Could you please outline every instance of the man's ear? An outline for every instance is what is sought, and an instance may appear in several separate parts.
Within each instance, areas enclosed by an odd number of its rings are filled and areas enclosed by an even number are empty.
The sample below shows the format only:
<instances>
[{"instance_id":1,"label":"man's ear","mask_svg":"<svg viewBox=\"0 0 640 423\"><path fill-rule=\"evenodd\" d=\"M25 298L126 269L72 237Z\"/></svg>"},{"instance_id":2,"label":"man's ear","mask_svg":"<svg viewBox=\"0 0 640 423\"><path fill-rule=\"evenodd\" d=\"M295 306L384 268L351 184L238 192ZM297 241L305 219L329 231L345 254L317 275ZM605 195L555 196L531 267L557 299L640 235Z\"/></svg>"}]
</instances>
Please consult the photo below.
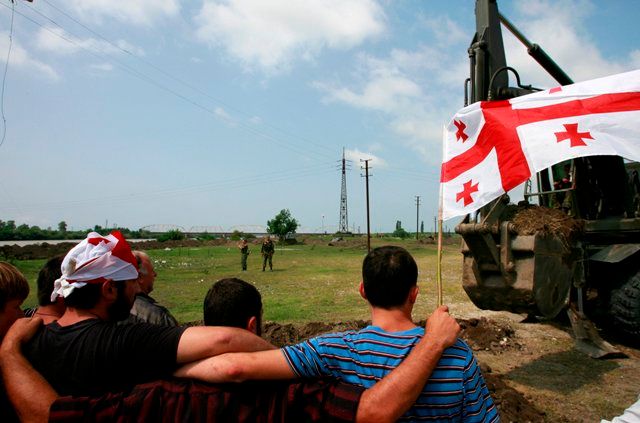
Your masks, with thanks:
<instances>
[{"instance_id":1,"label":"man's ear","mask_svg":"<svg viewBox=\"0 0 640 423\"><path fill-rule=\"evenodd\" d=\"M359 292L362 298L366 300L367 300L367 297L365 292L364 285L363 281L362 280L359 286Z\"/></svg>"},{"instance_id":2,"label":"man's ear","mask_svg":"<svg viewBox=\"0 0 640 423\"><path fill-rule=\"evenodd\" d=\"M413 287L412 288L409 295L409 299L411 304L415 304L417 297L419 293L419 288L417 285Z\"/></svg>"},{"instance_id":3,"label":"man's ear","mask_svg":"<svg viewBox=\"0 0 640 423\"><path fill-rule=\"evenodd\" d=\"M251 332L255 334L259 333L258 332L257 329L257 324L258 320L257 320L256 316L251 316L248 321L247 324L246 329Z\"/></svg>"},{"instance_id":4,"label":"man's ear","mask_svg":"<svg viewBox=\"0 0 640 423\"><path fill-rule=\"evenodd\" d=\"M110 280L106 280L108 281L103 282L101 286L102 295L107 299L111 299L115 300L117 297L117 288L114 281Z\"/></svg>"}]
</instances>

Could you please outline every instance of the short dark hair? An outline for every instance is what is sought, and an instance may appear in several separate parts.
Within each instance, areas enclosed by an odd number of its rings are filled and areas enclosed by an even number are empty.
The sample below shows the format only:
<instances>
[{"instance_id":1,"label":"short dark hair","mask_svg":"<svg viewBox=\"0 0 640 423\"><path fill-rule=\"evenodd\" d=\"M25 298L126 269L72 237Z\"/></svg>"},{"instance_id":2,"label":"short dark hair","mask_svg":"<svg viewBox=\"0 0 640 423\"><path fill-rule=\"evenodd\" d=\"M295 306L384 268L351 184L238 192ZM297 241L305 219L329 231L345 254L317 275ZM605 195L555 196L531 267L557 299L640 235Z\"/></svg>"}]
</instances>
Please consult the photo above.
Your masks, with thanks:
<instances>
[{"instance_id":1,"label":"short dark hair","mask_svg":"<svg viewBox=\"0 0 640 423\"><path fill-rule=\"evenodd\" d=\"M64 300L66 306L85 310L93 308L98 302L101 296L101 291L102 283L89 283L79 288L75 288Z\"/></svg>"},{"instance_id":2,"label":"short dark hair","mask_svg":"<svg viewBox=\"0 0 640 423\"><path fill-rule=\"evenodd\" d=\"M262 305L261 295L253 285L237 278L227 278L218 281L210 288L205 297L203 310L204 318L204 324L208 326L229 326L233 327L246 328L250 318L256 316L258 330L260 330L261 321Z\"/></svg>"},{"instance_id":3,"label":"short dark hair","mask_svg":"<svg viewBox=\"0 0 640 423\"><path fill-rule=\"evenodd\" d=\"M374 249L364 258L362 272L365 295L372 306L389 309L400 306L406 301L411 289L417 284L417 264L411 255L403 248L395 246L383 246Z\"/></svg>"},{"instance_id":4,"label":"short dark hair","mask_svg":"<svg viewBox=\"0 0 640 423\"><path fill-rule=\"evenodd\" d=\"M37 283L37 289L38 305L43 306L54 304L51 300L51 296L54 286L54 282L62 276L61 265L65 256L61 255L48 260L38 274Z\"/></svg>"},{"instance_id":5,"label":"short dark hair","mask_svg":"<svg viewBox=\"0 0 640 423\"><path fill-rule=\"evenodd\" d=\"M0 261L0 311L4 311L5 306L8 301L17 299L24 301L29 293L29 286L27 281L23 274L15 267L9 263Z\"/></svg>"}]
</instances>

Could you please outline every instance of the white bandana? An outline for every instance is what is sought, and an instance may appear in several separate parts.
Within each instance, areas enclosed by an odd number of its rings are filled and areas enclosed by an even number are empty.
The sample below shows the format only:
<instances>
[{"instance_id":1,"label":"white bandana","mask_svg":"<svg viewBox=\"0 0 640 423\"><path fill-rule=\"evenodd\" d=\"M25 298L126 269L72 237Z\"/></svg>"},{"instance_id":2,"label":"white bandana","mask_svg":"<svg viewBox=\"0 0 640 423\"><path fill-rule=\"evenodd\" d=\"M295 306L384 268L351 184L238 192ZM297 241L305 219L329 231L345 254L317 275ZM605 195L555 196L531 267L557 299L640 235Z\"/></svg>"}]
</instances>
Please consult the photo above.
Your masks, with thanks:
<instances>
[{"instance_id":1,"label":"white bandana","mask_svg":"<svg viewBox=\"0 0 640 423\"><path fill-rule=\"evenodd\" d=\"M74 289L83 287L88 283L98 283L108 280L119 281L136 279L138 275L136 258L132 253L129 245L119 231L114 231L109 235L104 237L95 232L89 233L86 239L70 250L65 257L61 266L62 276L54 282L54 287L51 297L51 301L55 301L58 296L67 297L72 293Z\"/></svg>"}]
</instances>

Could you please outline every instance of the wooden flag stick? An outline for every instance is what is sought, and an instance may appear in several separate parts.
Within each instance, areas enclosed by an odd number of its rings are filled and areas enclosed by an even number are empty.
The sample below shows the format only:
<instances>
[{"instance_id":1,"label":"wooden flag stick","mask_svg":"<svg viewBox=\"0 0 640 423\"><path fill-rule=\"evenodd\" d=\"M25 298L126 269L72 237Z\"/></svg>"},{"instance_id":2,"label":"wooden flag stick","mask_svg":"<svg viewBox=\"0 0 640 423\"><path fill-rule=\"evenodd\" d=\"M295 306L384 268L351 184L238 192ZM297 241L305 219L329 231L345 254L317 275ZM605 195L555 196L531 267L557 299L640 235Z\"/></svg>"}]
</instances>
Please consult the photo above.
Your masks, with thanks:
<instances>
[{"instance_id":1,"label":"wooden flag stick","mask_svg":"<svg viewBox=\"0 0 640 423\"><path fill-rule=\"evenodd\" d=\"M442 219L438 219L438 233L437 256L437 273L436 277L437 295L437 304L439 308L443 303L442 275L442 267L441 263L442 259Z\"/></svg>"},{"instance_id":2,"label":"wooden flag stick","mask_svg":"<svg viewBox=\"0 0 640 423\"><path fill-rule=\"evenodd\" d=\"M437 297L437 307L443 305L442 272L442 267L441 263L442 259L442 245L443 201L443 184L440 182L439 191L438 225L437 261L436 279ZM444 162L444 143L446 139L446 128L443 124L443 164Z\"/></svg>"}]
</instances>

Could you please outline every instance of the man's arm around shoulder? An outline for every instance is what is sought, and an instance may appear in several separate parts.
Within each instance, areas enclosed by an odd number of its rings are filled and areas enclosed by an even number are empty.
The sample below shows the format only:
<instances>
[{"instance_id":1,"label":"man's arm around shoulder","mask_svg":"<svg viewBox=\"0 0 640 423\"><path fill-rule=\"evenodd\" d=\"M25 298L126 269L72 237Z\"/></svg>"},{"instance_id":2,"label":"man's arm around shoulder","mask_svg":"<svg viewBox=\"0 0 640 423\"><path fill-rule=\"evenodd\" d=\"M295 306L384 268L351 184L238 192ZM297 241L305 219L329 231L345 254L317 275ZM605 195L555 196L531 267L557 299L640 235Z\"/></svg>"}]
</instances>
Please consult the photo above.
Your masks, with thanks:
<instances>
[{"instance_id":1,"label":"man's arm around shoulder","mask_svg":"<svg viewBox=\"0 0 640 423\"><path fill-rule=\"evenodd\" d=\"M180 339L177 352L177 364L183 364L188 363L229 352L251 352L267 350L273 350L275 347L266 341L252 333L244 329L228 327L190 327L185 330Z\"/></svg>"},{"instance_id":2,"label":"man's arm around shoulder","mask_svg":"<svg viewBox=\"0 0 640 423\"><path fill-rule=\"evenodd\" d=\"M18 319L12 326L6 335L0 347L0 365L7 395L13 404L17 414L22 422L36 423L48 421L50 405L58 398L57 394L44 378L34 369L22 354L21 349L22 345L30 339L41 325L43 320L38 317Z\"/></svg>"},{"instance_id":3,"label":"man's arm around shoulder","mask_svg":"<svg viewBox=\"0 0 640 423\"><path fill-rule=\"evenodd\" d=\"M448 313L447 306L442 306L435 311L428 321L424 337L401 364L375 385L363 393L358 407L356 421L360 422L383 421L395 421L414 404L445 349L455 343L460 329L459 325ZM215 383L240 382L247 380L263 380L292 379L296 377L281 350L272 350L252 353L229 353L185 365L174 374L179 377L193 378Z\"/></svg>"}]
</instances>

